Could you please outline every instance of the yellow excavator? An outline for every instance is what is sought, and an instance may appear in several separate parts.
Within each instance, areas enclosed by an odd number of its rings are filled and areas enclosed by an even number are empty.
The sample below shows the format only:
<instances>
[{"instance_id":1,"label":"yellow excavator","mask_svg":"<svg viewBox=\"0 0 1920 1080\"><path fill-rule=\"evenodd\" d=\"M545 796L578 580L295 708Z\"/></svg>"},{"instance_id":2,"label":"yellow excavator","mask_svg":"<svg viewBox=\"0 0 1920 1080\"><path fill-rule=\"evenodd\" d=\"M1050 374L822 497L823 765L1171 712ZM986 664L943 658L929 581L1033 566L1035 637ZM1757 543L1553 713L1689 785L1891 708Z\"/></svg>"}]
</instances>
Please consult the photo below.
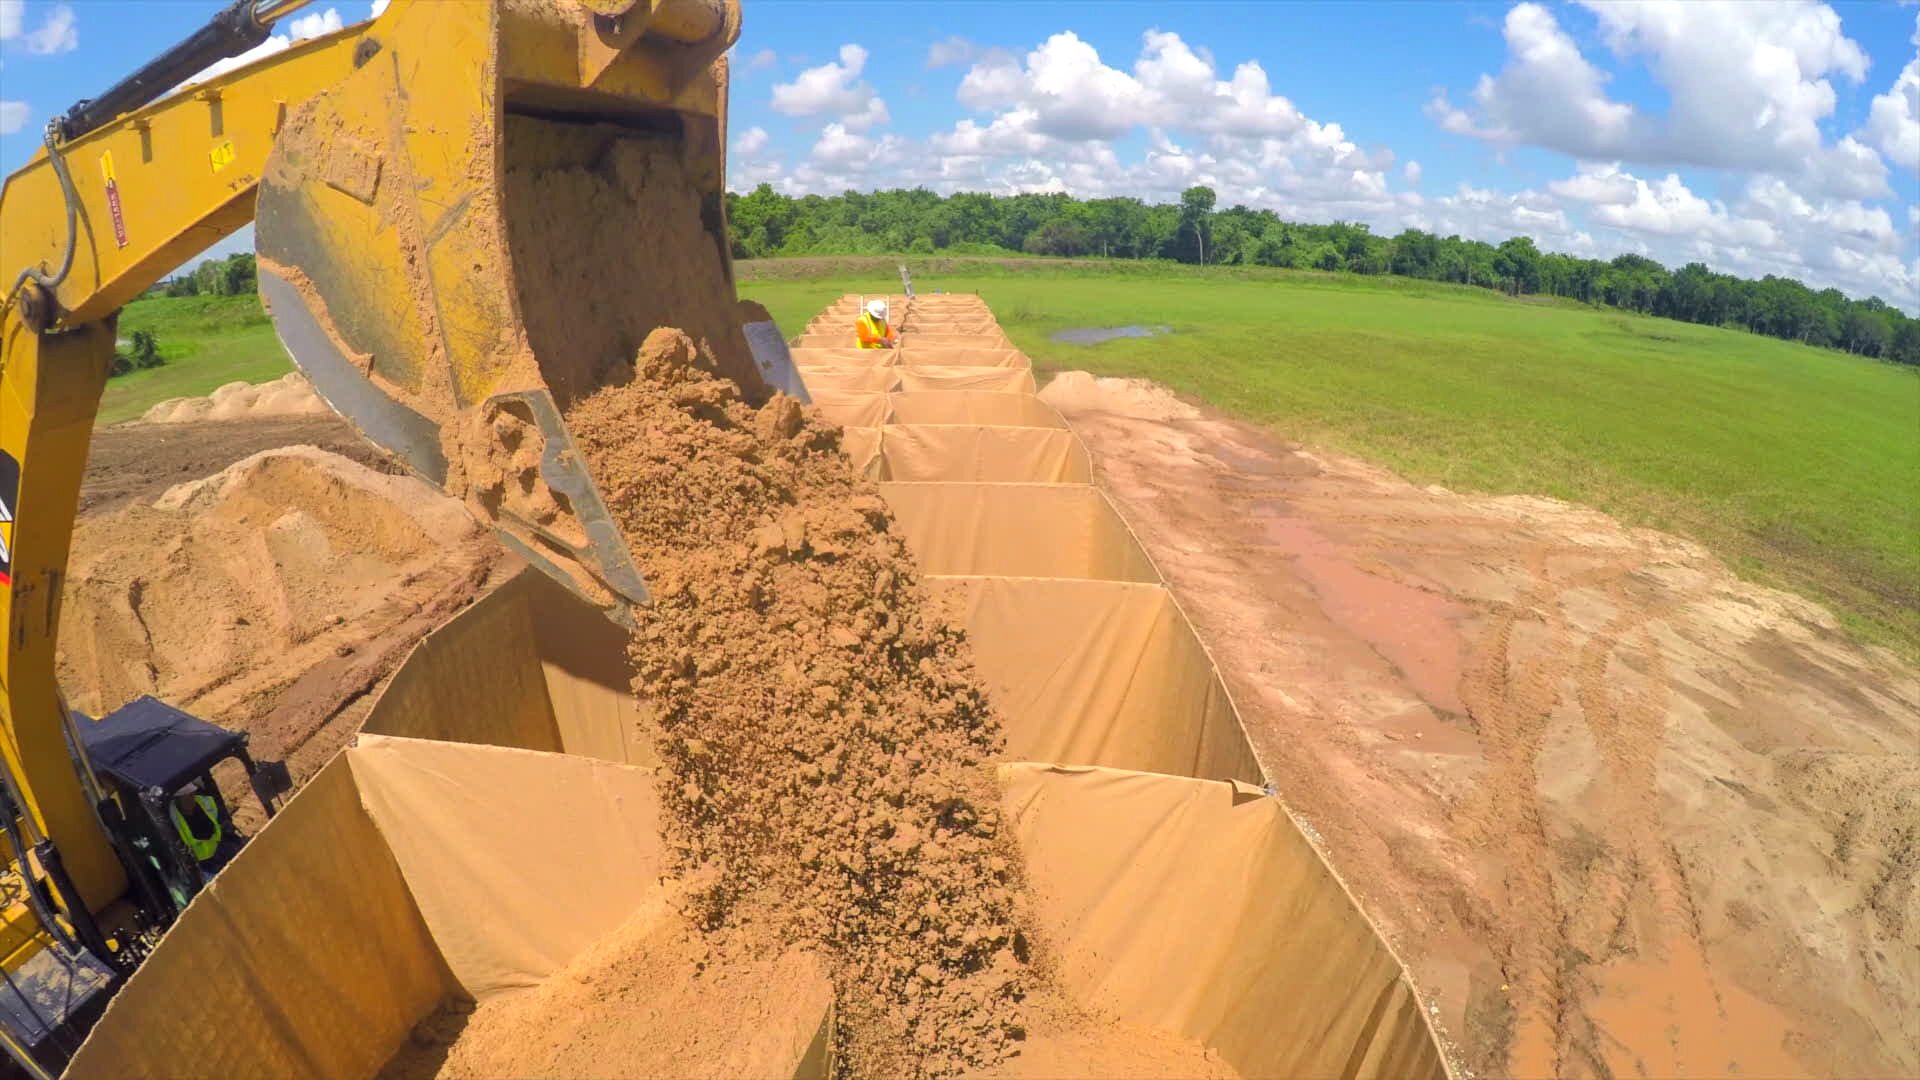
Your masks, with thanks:
<instances>
[{"instance_id":1,"label":"yellow excavator","mask_svg":"<svg viewBox=\"0 0 1920 1080\"><path fill-rule=\"evenodd\" d=\"M69 711L54 678L61 594L89 440L115 346L117 311L196 253L255 220L261 293L287 351L329 404L421 476L463 498L511 547L622 622L647 591L562 421L566 407L601 384L601 358L631 354L652 326L733 320L704 328L727 375L759 388L754 356L734 314L723 197L727 51L739 34L739 0L394 0L379 16L196 82L209 65L256 49L304 0L236 0L186 41L48 124L44 148L0 190L0 736L4 922L0 924L0 1038L16 1066L35 1076L56 1074L113 992L198 889L206 868L169 819L183 792L208 796L216 763L237 759L270 812L285 772L248 758L244 737L145 699L97 721ZM581 275L631 274L636 285L616 304L565 303ZM607 179L593 199L542 177L598 173Z\"/></svg>"}]
</instances>

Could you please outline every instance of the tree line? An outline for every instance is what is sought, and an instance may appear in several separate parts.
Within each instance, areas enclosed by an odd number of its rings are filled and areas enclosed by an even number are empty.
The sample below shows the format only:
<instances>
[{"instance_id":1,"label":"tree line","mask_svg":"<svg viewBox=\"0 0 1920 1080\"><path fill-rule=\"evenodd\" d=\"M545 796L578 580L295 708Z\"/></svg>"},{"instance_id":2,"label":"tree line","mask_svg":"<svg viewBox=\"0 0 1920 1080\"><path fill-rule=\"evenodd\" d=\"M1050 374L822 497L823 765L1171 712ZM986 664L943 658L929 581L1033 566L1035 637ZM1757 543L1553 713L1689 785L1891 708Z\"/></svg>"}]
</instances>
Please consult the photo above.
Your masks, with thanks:
<instances>
[{"instance_id":1,"label":"tree line","mask_svg":"<svg viewBox=\"0 0 1920 1080\"><path fill-rule=\"evenodd\" d=\"M247 294L257 291L257 263L255 254L242 252L230 255L223 259L203 261L190 271L178 274L149 290L170 297L205 295L227 296Z\"/></svg>"},{"instance_id":2,"label":"tree line","mask_svg":"<svg viewBox=\"0 0 1920 1080\"><path fill-rule=\"evenodd\" d=\"M1911 365L1920 365L1920 322L1877 298L1854 300L1831 288L1817 291L1793 279L1769 275L1757 281L1714 272L1698 261L1671 271L1656 261L1629 253L1607 261L1542 251L1526 236L1496 244L1409 229L1390 237L1373 234L1365 223L1304 224L1285 221L1271 211L1237 206L1221 210L1210 187L1189 187L1178 204L1155 204L1125 197L1082 200L1063 194L960 193L943 197L923 188L792 198L764 183L748 194L728 193L728 216L734 257L887 254L1006 254L1172 260L1189 264L1258 266L1399 276L1464 284L1518 295L1545 294L1690 322L1728 327Z\"/></svg>"}]
</instances>

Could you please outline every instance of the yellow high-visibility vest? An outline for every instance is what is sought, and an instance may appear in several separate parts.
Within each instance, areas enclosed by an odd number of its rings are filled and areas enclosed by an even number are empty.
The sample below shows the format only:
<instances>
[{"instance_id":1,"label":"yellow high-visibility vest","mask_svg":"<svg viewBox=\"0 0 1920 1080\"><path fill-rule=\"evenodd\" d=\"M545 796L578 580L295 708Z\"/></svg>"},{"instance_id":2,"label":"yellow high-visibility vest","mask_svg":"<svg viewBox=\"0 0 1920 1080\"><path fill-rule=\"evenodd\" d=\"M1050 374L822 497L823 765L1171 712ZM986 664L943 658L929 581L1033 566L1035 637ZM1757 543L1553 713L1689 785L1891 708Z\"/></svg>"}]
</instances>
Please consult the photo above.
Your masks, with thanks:
<instances>
[{"instance_id":1,"label":"yellow high-visibility vest","mask_svg":"<svg viewBox=\"0 0 1920 1080\"><path fill-rule=\"evenodd\" d=\"M197 837L176 803L169 803L170 815L181 838L196 861L205 862L213 856L223 835L218 817L216 801L211 796L197 795L195 800L211 824L211 835L205 838Z\"/></svg>"},{"instance_id":2,"label":"yellow high-visibility vest","mask_svg":"<svg viewBox=\"0 0 1920 1080\"><path fill-rule=\"evenodd\" d=\"M889 327L886 323L876 319L869 313L863 311L857 320L856 328L857 346L864 349L879 349L884 347L889 334Z\"/></svg>"}]
</instances>

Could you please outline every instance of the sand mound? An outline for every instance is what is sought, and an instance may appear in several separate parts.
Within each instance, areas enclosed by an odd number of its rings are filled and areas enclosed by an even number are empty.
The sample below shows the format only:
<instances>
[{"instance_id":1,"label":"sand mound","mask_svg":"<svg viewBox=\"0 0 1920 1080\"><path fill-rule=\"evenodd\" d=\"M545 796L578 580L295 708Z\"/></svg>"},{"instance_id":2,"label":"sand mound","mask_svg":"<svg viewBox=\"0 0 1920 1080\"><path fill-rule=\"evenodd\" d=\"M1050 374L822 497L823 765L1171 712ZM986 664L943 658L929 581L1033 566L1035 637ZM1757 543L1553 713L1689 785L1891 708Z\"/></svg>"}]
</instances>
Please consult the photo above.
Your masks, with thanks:
<instances>
[{"instance_id":1,"label":"sand mound","mask_svg":"<svg viewBox=\"0 0 1920 1080\"><path fill-rule=\"evenodd\" d=\"M261 384L234 382L223 385L205 397L170 398L155 404L141 418L150 423L184 423L205 420L245 419L253 417L326 414L330 410L301 373L292 372L279 379Z\"/></svg>"},{"instance_id":2,"label":"sand mound","mask_svg":"<svg viewBox=\"0 0 1920 1080\"><path fill-rule=\"evenodd\" d=\"M77 527L61 626L60 678L75 706L95 715L148 692L212 719L255 731L258 755L276 757L298 746L343 703L368 687L427 629L471 598L499 554L461 507L416 479L379 473L345 458L306 446L257 452L210 477L175 486L153 501L82 519Z\"/></svg>"},{"instance_id":3,"label":"sand mound","mask_svg":"<svg viewBox=\"0 0 1920 1080\"><path fill-rule=\"evenodd\" d=\"M538 986L494 997L480 1004L452 1000L416 1028L412 1039L380 1074L386 1080L457 1080L541 1076L714 1078L789 1076L814 1047L833 995L818 955L791 949L774 960L729 961L715 955L701 934L671 909L649 906Z\"/></svg>"},{"instance_id":4,"label":"sand mound","mask_svg":"<svg viewBox=\"0 0 1920 1080\"><path fill-rule=\"evenodd\" d=\"M1055 375L1040 391L1038 396L1066 417L1079 413L1102 413L1147 420L1196 419L1200 414L1196 408L1178 399L1170 390L1148 380L1125 378L1099 377L1083 371L1066 371Z\"/></svg>"}]
</instances>

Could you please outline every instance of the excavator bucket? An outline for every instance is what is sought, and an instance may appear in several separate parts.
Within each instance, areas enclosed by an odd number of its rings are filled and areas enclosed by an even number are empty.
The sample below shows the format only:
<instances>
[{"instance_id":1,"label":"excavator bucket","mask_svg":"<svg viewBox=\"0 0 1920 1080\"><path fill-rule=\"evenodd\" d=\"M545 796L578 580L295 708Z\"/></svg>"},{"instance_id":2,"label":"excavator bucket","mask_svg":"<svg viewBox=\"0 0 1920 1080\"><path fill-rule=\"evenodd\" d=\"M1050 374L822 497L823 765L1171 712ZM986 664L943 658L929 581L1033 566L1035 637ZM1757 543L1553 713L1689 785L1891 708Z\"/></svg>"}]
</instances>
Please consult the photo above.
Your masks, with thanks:
<instances>
[{"instance_id":1,"label":"excavator bucket","mask_svg":"<svg viewBox=\"0 0 1920 1080\"><path fill-rule=\"evenodd\" d=\"M568 408L629 369L641 341L656 327L675 326L706 345L719 369L755 401L767 393L740 325L724 223L725 51L739 35L739 0L395 0L360 42L349 77L288 112L260 181L256 215L261 291L284 346L329 405L422 476L465 501L519 553L621 622L647 590L563 421Z\"/></svg>"}]
</instances>

